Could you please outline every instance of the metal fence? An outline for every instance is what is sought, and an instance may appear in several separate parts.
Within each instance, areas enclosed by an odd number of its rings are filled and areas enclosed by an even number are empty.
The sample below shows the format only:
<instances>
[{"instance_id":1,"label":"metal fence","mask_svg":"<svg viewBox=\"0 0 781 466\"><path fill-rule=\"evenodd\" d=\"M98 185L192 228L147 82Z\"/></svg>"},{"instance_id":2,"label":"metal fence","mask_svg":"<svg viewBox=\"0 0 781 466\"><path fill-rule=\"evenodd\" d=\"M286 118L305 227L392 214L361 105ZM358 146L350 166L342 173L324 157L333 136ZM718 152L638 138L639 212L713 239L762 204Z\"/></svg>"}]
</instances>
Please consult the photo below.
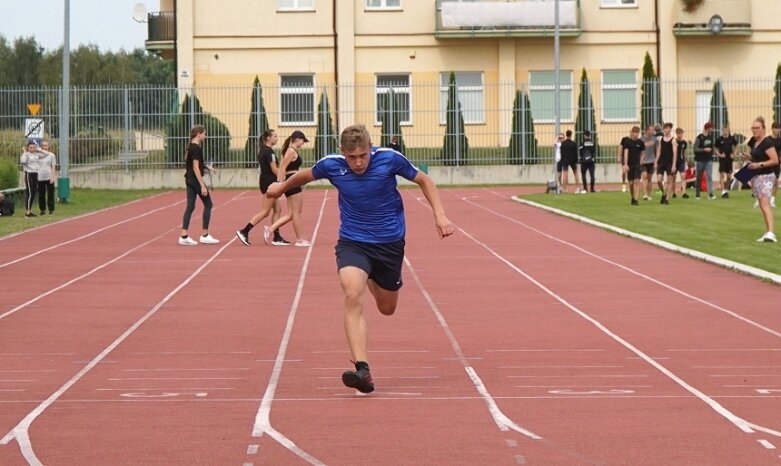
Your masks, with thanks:
<instances>
[{"instance_id":1,"label":"metal fence","mask_svg":"<svg viewBox=\"0 0 781 466\"><path fill-rule=\"evenodd\" d=\"M525 84L486 83L482 73L461 73L452 87L444 73L439 82L412 82L409 75L377 76L374 82L339 86L315 84L313 75L293 76L279 83L242 86L199 86L187 89L168 87L79 87L70 89L70 159L72 169L123 169L181 167L190 126L206 122L208 138L205 153L207 160L225 167L254 167L256 135L267 125L277 129L281 141L294 130L303 130L313 142L304 146L303 157L308 164L320 157L339 129L351 123L366 123L376 144L385 143L391 135L401 136L406 155L416 163L433 165L520 164L550 163L554 139L554 87L548 75ZM779 117L781 84L771 78L715 81L709 78L645 83L604 74L602 82L577 83L570 72L564 72L561 88L561 130L576 130L591 129L599 145L598 161L614 161L619 140L635 125L668 121L685 130L685 139L693 140L707 120L729 121L733 133L748 134L751 121L761 114L769 122ZM48 138L56 149L59 136L58 111L62 91L57 88L32 88L28 89L0 89L0 156L17 158L26 138ZM445 152L447 137L459 139L454 155ZM33 116L31 104L40 104L40 110ZM455 96L460 105L447 104Z\"/></svg>"}]
</instances>

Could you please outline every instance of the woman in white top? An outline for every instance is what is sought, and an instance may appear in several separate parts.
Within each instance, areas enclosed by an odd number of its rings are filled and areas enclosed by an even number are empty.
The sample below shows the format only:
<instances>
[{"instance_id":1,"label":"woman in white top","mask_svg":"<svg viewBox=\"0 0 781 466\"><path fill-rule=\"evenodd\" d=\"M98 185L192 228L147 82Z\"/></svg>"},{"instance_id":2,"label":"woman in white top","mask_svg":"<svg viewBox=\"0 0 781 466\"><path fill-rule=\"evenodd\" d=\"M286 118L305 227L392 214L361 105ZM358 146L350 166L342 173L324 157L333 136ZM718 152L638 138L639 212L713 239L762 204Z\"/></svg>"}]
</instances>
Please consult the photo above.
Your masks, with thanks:
<instances>
[{"instance_id":1,"label":"woman in white top","mask_svg":"<svg viewBox=\"0 0 781 466\"><path fill-rule=\"evenodd\" d=\"M38 176L39 160L41 155L34 141L28 141L25 152L21 155L20 160L24 173L25 187L25 218L37 217L32 212L32 206L36 195L38 184Z\"/></svg>"},{"instance_id":2,"label":"woman in white top","mask_svg":"<svg viewBox=\"0 0 781 466\"><path fill-rule=\"evenodd\" d=\"M39 160L38 177L38 203L41 216L45 215L47 206L49 215L53 215L55 208L55 183L57 178L56 163L56 155L49 151L49 142L44 140L41 144L41 150L42 154Z\"/></svg>"}]
</instances>

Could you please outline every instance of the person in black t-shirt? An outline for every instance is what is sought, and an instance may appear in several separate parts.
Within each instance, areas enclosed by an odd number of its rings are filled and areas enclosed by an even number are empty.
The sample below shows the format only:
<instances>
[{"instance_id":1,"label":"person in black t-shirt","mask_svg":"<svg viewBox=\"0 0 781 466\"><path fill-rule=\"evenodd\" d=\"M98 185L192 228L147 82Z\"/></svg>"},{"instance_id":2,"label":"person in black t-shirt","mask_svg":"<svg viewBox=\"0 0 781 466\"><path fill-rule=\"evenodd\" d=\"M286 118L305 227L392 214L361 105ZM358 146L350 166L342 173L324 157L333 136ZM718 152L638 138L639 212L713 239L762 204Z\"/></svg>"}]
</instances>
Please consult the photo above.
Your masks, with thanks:
<instances>
[{"instance_id":1,"label":"person in black t-shirt","mask_svg":"<svg viewBox=\"0 0 781 466\"><path fill-rule=\"evenodd\" d=\"M623 156L624 150L631 139L629 136L624 136L621 140L618 147L617 162L622 169L623 167ZM627 173L621 169L622 181L622 192L627 192Z\"/></svg>"},{"instance_id":2,"label":"person in black t-shirt","mask_svg":"<svg viewBox=\"0 0 781 466\"><path fill-rule=\"evenodd\" d=\"M631 137L625 144L622 156L622 162L623 172L626 174L629 185L629 189L631 197L631 205L639 205L637 198L641 188L640 184L642 168L641 159L646 149L644 141L639 139L640 133L640 127L634 126L631 131Z\"/></svg>"},{"instance_id":3,"label":"person in black t-shirt","mask_svg":"<svg viewBox=\"0 0 781 466\"><path fill-rule=\"evenodd\" d=\"M689 144L684 138L684 130L681 128L676 128L677 157L676 164L676 170L680 178L682 197L687 198L690 196L686 193L687 187L687 182L685 178L685 174L687 167L686 155L686 150ZM677 194L673 193L673 197L675 198Z\"/></svg>"},{"instance_id":4,"label":"person in black t-shirt","mask_svg":"<svg viewBox=\"0 0 781 466\"><path fill-rule=\"evenodd\" d=\"M721 135L716 139L715 146L715 151L719 159L719 165L720 181L722 193L721 198L729 198L729 187L731 183L731 178L734 166L733 158L733 154L738 143L735 137L731 135L729 126L725 125L722 129Z\"/></svg>"},{"instance_id":5,"label":"person in black t-shirt","mask_svg":"<svg viewBox=\"0 0 781 466\"><path fill-rule=\"evenodd\" d=\"M190 130L190 143L187 149L185 162L186 166L185 178L187 193L187 203L183 218L181 234L179 240L179 245L193 246L199 243L189 237L188 231L192 213L195 208L196 197L200 198L204 206L204 211L202 219L202 225L203 231L199 241L205 244L216 244L220 242L208 233L211 211L213 206L210 194L203 179L205 169L215 171L212 167L205 164L203 159L202 144L206 137L205 126L197 125Z\"/></svg>"},{"instance_id":6,"label":"person in black t-shirt","mask_svg":"<svg viewBox=\"0 0 781 466\"><path fill-rule=\"evenodd\" d=\"M583 142L579 148L581 169L581 174L583 185L583 192L595 192L595 165L597 150L597 148L594 142L591 138L591 133L588 129L583 132ZM590 177L590 189L588 189L586 178L587 178L587 173Z\"/></svg>"},{"instance_id":7,"label":"person in black t-shirt","mask_svg":"<svg viewBox=\"0 0 781 466\"><path fill-rule=\"evenodd\" d=\"M672 133L673 124L668 122L664 124L663 134L658 143L656 151L655 168L658 186L662 193L661 204L665 205L669 203L669 199L674 193L674 184L677 168L677 149L678 145Z\"/></svg>"},{"instance_id":8,"label":"person in black t-shirt","mask_svg":"<svg viewBox=\"0 0 781 466\"><path fill-rule=\"evenodd\" d=\"M265 196L268 188L271 184L277 181L278 173L276 158L273 148L277 141L278 137L274 129L267 129L261 135L261 146L258 151L259 175L259 184L260 190L263 195L261 202L261 210L252 216L248 224L240 230L236 230L236 235L243 244L248 246L251 244L249 240L249 233L258 223L269 215L273 211L272 218L272 222L277 220L280 215L279 199L275 198L270 198ZM282 238L278 230L274 230L274 235L272 244L277 245L289 245L289 242Z\"/></svg>"},{"instance_id":9,"label":"person in black t-shirt","mask_svg":"<svg viewBox=\"0 0 781 466\"><path fill-rule=\"evenodd\" d=\"M568 182L568 169L571 168L573 172L575 180L576 192L580 190L580 181L577 169L578 157L578 146L572 139L572 130L566 130L566 139L561 142L560 153L561 153L562 181L562 186L563 192L567 192Z\"/></svg>"},{"instance_id":10,"label":"person in black t-shirt","mask_svg":"<svg viewBox=\"0 0 781 466\"><path fill-rule=\"evenodd\" d=\"M303 227L301 218L303 207L303 198L301 186L289 190L284 193L287 201L288 213L279 219L264 231L264 238L268 243L270 239L270 231L277 229L286 224L292 222L294 233L297 239L294 245L300 247L309 247L312 243L303 237ZM283 157L278 170L277 182L282 182L291 177L300 170L303 161L299 152L300 148L309 141L301 130L295 130L291 134L283 143L282 151Z\"/></svg>"},{"instance_id":11,"label":"person in black t-shirt","mask_svg":"<svg viewBox=\"0 0 781 466\"><path fill-rule=\"evenodd\" d=\"M709 199L714 199L712 184L712 166L713 160L715 139L712 133L713 124L707 121L703 128L703 132L696 137L693 147L697 179L695 183L695 198L700 200L700 181L704 175L706 181L706 186Z\"/></svg>"},{"instance_id":12,"label":"person in black t-shirt","mask_svg":"<svg viewBox=\"0 0 781 466\"><path fill-rule=\"evenodd\" d=\"M775 140L765 134L766 129L764 118L759 117L753 121L751 128L753 135L753 147L749 154L744 154L744 158L751 162L746 166L751 170L755 170L756 174L751 180L751 185L763 215L767 231L756 242L778 242L774 230L774 223L773 212L769 202L772 194L773 186L777 184L777 179L775 173L775 167L779 165L779 161Z\"/></svg>"},{"instance_id":13,"label":"person in black t-shirt","mask_svg":"<svg viewBox=\"0 0 781 466\"><path fill-rule=\"evenodd\" d=\"M771 126L772 130L772 136L775 143L775 147L776 151L781 159L781 122L773 122ZM774 167L774 172L776 176L777 180L773 187L770 204L772 208L776 208L775 200L778 188L778 180L781 179L781 164Z\"/></svg>"}]
</instances>

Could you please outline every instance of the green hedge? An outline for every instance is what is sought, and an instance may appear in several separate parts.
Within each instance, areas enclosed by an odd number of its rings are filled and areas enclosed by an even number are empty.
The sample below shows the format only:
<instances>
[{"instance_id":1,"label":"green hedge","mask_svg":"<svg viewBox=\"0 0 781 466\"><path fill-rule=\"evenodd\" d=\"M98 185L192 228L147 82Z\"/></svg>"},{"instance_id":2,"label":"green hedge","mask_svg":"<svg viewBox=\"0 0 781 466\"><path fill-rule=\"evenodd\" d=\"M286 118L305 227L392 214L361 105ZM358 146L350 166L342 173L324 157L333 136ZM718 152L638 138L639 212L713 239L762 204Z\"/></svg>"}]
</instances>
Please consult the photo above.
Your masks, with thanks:
<instances>
[{"instance_id":1,"label":"green hedge","mask_svg":"<svg viewBox=\"0 0 781 466\"><path fill-rule=\"evenodd\" d=\"M7 158L0 158L0 190L17 188L19 185L19 170L17 164Z\"/></svg>"}]
</instances>

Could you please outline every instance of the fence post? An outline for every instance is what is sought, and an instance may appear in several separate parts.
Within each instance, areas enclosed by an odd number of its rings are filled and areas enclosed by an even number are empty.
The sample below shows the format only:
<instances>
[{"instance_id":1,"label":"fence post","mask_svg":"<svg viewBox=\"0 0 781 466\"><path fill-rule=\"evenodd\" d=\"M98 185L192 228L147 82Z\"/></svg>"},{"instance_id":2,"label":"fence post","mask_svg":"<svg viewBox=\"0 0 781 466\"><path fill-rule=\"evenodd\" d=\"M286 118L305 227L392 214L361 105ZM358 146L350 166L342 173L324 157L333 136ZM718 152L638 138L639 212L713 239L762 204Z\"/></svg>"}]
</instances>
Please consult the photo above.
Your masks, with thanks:
<instances>
[{"instance_id":1,"label":"fence post","mask_svg":"<svg viewBox=\"0 0 781 466\"><path fill-rule=\"evenodd\" d=\"M522 92L520 99L520 117L521 139L521 164L524 165L526 164L526 151L527 145L526 118L525 98Z\"/></svg>"},{"instance_id":2,"label":"fence post","mask_svg":"<svg viewBox=\"0 0 781 466\"><path fill-rule=\"evenodd\" d=\"M125 161L125 172L129 174L129 162L131 121L129 98L129 90L127 85L125 85L123 93L124 97L123 101L124 111L124 128L123 147L122 151Z\"/></svg>"},{"instance_id":3,"label":"fence post","mask_svg":"<svg viewBox=\"0 0 781 466\"><path fill-rule=\"evenodd\" d=\"M454 87L454 94L455 96L453 108L454 116L453 114L454 119L455 144L455 165L460 166L461 151L460 140L460 104L458 94L458 85L456 80Z\"/></svg>"}]
</instances>

